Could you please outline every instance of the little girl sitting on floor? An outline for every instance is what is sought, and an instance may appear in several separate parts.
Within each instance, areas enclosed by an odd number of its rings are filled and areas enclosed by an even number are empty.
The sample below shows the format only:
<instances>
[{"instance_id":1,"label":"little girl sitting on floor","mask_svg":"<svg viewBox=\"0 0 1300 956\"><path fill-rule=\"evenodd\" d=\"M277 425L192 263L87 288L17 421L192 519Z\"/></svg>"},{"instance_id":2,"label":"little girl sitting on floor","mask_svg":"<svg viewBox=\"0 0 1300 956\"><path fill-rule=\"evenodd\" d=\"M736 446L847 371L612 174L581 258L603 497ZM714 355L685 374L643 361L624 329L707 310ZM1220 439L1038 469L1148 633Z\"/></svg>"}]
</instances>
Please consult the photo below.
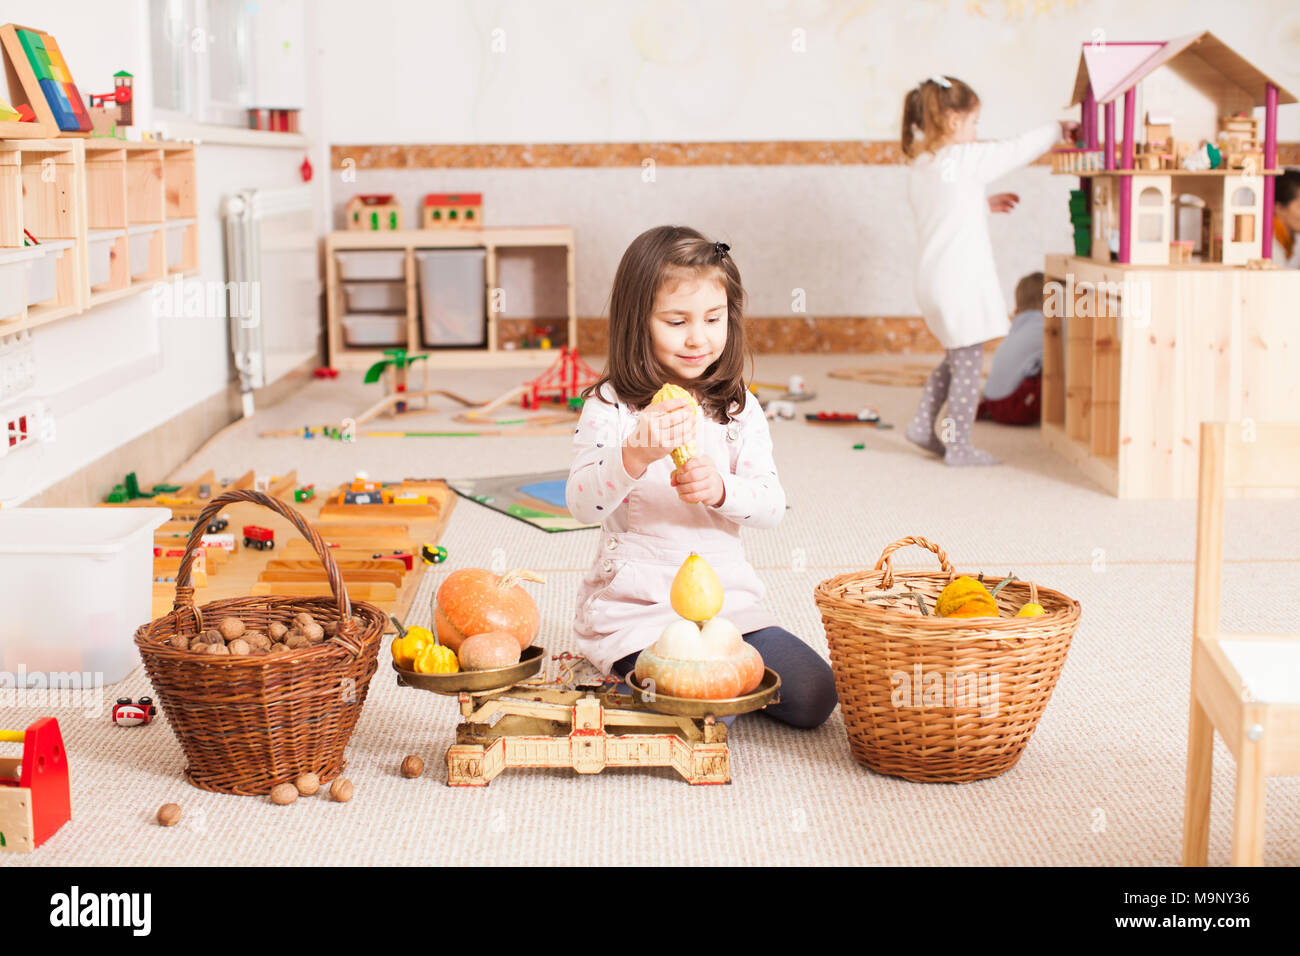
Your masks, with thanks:
<instances>
[{"instance_id":1,"label":"little girl sitting on floor","mask_svg":"<svg viewBox=\"0 0 1300 956\"><path fill-rule=\"evenodd\" d=\"M743 286L727 245L710 241L692 228L663 226L646 231L631 242L618 267L610 299L608 368L589 390L574 437L575 457L565 489L568 508L579 521L602 523L593 565L580 586L574 624L579 649L600 671L625 678L637 658L677 616L668 600L673 577L690 552L698 553L718 573L725 595L721 616L734 623L782 680L781 701L762 712L799 728L823 724L837 703L832 670L812 648L777 624L761 606L765 589L744 554L738 529L774 527L784 516L785 497L776 472L767 421L757 400L744 386ZM691 391L703 411L699 421L685 398L650 405L653 395L667 382ZM694 441L698 453L676 471L669 456L673 448Z\"/></svg>"}]
</instances>

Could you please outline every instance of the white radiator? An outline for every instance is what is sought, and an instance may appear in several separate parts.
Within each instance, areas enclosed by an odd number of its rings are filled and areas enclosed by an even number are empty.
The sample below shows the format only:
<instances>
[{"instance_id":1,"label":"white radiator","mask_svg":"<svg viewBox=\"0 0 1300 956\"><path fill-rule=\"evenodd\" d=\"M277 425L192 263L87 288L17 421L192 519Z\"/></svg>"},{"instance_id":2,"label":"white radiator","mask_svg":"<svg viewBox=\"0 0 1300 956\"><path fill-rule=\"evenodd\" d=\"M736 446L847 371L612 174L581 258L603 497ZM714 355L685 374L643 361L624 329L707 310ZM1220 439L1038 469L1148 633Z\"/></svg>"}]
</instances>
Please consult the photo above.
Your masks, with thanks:
<instances>
[{"instance_id":1,"label":"white radiator","mask_svg":"<svg viewBox=\"0 0 1300 956\"><path fill-rule=\"evenodd\" d=\"M321 334L320 309L321 285L318 266L318 244L309 186L277 190L245 190L227 198L224 207L227 262L227 293L231 341L235 364L240 374L246 414L252 414L251 390L269 385L297 366L319 355Z\"/></svg>"}]
</instances>

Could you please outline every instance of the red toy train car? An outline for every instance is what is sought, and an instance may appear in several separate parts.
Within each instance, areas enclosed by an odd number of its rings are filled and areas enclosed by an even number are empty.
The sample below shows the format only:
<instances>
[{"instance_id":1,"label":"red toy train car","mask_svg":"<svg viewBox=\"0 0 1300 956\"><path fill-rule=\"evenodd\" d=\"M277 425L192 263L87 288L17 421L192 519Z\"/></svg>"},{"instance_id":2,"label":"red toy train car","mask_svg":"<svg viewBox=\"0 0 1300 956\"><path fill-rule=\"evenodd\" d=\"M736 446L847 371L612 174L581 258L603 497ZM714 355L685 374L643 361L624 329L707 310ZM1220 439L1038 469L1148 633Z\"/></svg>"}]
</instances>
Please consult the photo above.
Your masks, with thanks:
<instances>
[{"instance_id":1,"label":"red toy train car","mask_svg":"<svg viewBox=\"0 0 1300 956\"><path fill-rule=\"evenodd\" d=\"M270 529L255 525L245 525L243 529L243 542L245 547L250 547L262 550L268 550L274 548L274 532Z\"/></svg>"}]
</instances>

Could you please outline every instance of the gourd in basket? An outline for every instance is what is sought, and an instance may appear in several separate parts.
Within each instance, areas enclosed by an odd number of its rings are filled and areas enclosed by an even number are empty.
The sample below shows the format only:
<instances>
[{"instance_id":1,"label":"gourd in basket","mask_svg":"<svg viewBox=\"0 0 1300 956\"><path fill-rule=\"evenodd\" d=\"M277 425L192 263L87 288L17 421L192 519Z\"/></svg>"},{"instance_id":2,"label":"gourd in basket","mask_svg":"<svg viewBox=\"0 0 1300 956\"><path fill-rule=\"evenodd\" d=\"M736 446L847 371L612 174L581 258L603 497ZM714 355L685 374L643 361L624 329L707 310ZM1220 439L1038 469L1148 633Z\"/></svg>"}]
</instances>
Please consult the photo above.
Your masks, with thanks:
<instances>
[{"instance_id":1,"label":"gourd in basket","mask_svg":"<svg viewBox=\"0 0 1300 956\"><path fill-rule=\"evenodd\" d=\"M261 795L308 772L327 782L343 772L345 750L365 701L387 619L382 610L365 602L351 603L329 549L300 513L279 500L254 490L237 490L218 495L200 514L190 535L176 576L177 586L173 611L138 628L135 640L156 695L188 761L184 776L198 788L232 794ZM206 527L226 505L248 501L268 508L287 518L310 543L323 564L333 596L327 599L266 596L223 599L196 608L189 574ZM304 638L292 647L278 639L267 653L242 653L230 653L230 646L248 634L285 637L294 629ZM211 642L211 634L231 637L224 653L197 653L190 645Z\"/></svg>"},{"instance_id":2,"label":"gourd in basket","mask_svg":"<svg viewBox=\"0 0 1300 956\"><path fill-rule=\"evenodd\" d=\"M906 537L886 547L874 569L840 575L819 583L814 595L825 626L832 666L851 750L857 761L878 772L921 782L968 782L996 776L1015 766L1032 735L1056 684L1081 613L1080 604L1065 595L1013 577L978 580L958 575L942 549L920 537ZM892 552L911 543L930 549L939 559L941 571L893 571ZM945 613L929 614L927 604Z\"/></svg>"}]
</instances>

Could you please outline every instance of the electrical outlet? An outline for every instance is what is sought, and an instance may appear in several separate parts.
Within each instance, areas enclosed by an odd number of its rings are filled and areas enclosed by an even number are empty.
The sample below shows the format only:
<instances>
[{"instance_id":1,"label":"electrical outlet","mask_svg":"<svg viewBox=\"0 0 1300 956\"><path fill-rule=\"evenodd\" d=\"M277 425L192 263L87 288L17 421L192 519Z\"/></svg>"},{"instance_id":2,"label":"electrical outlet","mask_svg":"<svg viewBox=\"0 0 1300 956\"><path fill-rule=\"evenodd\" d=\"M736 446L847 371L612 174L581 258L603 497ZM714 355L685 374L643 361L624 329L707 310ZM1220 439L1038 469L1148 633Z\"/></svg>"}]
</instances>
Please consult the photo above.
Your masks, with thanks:
<instances>
[{"instance_id":1,"label":"electrical outlet","mask_svg":"<svg viewBox=\"0 0 1300 956\"><path fill-rule=\"evenodd\" d=\"M44 405L37 401L16 402L0 409L0 458L41 442L52 441L54 436L53 421L46 413Z\"/></svg>"},{"instance_id":2,"label":"electrical outlet","mask_svg":"<svg viewBox=\"0 0 1300 956\"><path fill-rule=\"evenodd\" d=\"M0 401L4 401L32 387L35 383L36 371L35 355L30 332L25 331L6 336L0 337Z\"/></svg>"}]
</instances>

